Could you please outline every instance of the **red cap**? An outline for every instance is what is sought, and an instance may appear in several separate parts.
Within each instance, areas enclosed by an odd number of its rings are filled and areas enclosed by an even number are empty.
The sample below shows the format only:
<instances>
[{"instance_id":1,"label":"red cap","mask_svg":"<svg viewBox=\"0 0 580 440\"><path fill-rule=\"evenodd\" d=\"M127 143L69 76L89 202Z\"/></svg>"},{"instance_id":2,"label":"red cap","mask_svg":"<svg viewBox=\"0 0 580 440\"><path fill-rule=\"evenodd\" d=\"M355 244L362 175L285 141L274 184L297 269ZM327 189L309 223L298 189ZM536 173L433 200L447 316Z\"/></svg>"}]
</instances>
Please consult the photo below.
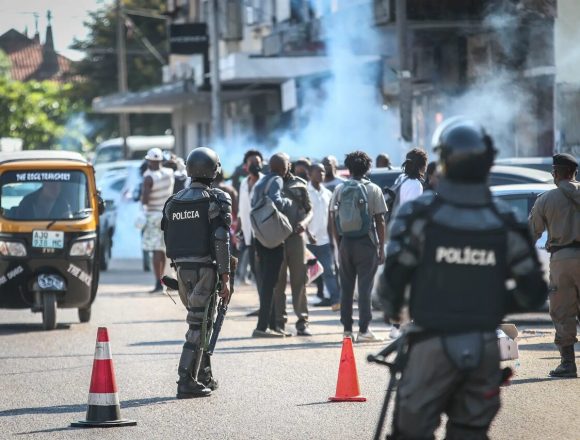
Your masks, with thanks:
<instances>
[{"instance_id":1,"label":"red cap","mask_svg":"<svg viewBox=\"0 0 580 440\"><path fill-rule=\"evenodd\" d=\"M109 340L108 331L106 327L100 327L98 328L97 337L97 342L109 342Z\"/></svg>"}]
</instances>

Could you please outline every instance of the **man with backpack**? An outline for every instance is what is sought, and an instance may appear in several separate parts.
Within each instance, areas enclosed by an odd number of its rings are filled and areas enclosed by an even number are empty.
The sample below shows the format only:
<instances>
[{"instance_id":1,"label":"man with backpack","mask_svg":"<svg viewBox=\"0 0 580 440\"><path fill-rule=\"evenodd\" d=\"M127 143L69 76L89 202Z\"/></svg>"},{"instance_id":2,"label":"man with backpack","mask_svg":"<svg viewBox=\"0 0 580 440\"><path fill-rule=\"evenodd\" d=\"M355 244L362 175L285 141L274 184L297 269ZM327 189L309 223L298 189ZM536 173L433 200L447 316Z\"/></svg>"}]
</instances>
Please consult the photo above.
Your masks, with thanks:
<instances>
[{"instance_id":1,"label":"man with backpack","mask_svg":"<svg viewBox=\"0 0 580 440\"><path fill-rule=\"evenodd\" d=\"M288 197L292 202L286 213L293 231L286 239L284 243L284 258L274 291L273 312L270 324L270 329L288 336L293 335L284 329L287 321L286 306L286 296L285 292L287 277L289 271L293 308L297 318L296 329L298 336L311 336L308 320L309 315L306 292L307 276L307 269L305 256L306 246L304 235L307 227L313 217L312 204L308 193L307 181L289 172L284 177L283 195Z\"/></svg>"},{"instance_id":2,"label":"man with backpack","mask_svg":"<svg viewBox=\"0 0 580 440\"><path fill-rule=\"evenodd\" d=\"M285 154L278 153L273 155L269 160L270 173L265 176L255 185L252 200L252 210L250 215L255 239L255 244L262 281L259 290L260 306L257 325L252 335L254 337L285 337L282 333L269 329L270 320L272 311L274 290L284 258L284 242L292 231L286 213L293 201L283 196L282 191L284 184L283 177L287 175L290 167L289 160Z\"/></svg>"},{"instance_id":3,"label":"man with backpack","mask_svg":"<svg viewBox=\"0 0 580 440\"><path fill-rule=\"evenodd\" d=\"M344 336L353 338L353 299L355 283L358 279L359 331L356 342L369 342L382 341L368 328L372 318L371 309L371 296L374 278L378 265L384 263L385 215L387 209L381 189L365 177L372 165L372 159L363 151L354 151L346 156L345 163L352 178L335 189L330 205L333 233L339 246L339 275L342 288L341 311L341 322L344 327Z\"/></svg>"}]
</instances>

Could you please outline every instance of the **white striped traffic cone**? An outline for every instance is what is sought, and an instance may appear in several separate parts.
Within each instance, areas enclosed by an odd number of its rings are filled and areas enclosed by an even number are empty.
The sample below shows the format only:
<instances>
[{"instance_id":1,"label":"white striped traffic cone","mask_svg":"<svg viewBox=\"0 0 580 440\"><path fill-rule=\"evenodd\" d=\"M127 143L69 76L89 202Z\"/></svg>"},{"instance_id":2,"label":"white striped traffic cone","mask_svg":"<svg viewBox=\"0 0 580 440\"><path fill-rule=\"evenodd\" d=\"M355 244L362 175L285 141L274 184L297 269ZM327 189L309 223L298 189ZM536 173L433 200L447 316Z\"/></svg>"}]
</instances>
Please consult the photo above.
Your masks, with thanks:
<instances>
[{"instance_id":1,"label":"white striped traffic cone","mask_svg":"<svg viewBox=\"0 0 580 440\"><path fill-rule=\"evenodd\" d=\"M70 423L74 427L99 427L132 426L136 425L136 421L121 419L120 412L120 406L118 397L117 388L107 328L103 327L98 328L94 360L87 409L86 420Z\"/></svg>"}]
</instances>

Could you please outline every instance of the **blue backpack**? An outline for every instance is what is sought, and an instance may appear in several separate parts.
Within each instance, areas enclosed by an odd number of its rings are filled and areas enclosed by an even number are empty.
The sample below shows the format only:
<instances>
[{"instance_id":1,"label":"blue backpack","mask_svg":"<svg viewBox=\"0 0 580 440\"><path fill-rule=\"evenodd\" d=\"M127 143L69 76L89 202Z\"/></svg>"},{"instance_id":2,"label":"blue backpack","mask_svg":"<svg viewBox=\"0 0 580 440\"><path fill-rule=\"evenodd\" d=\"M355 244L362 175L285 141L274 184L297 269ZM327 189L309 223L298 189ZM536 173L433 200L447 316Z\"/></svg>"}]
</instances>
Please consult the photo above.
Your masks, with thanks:
<instances>
[{"instance_id":1,"label":"blue backpack","mask_svg":"<svg viewBox=\"0 0 580 440\"><path fill-rule=\"evenodd\" d=\"M344 183L337 194L335 209L335 219L336 225L339 235L346 237L362 237L369 234L371 226L371 219L369 211L368 192L364 181L351 179Z\"/></svg>"}]
</instances>

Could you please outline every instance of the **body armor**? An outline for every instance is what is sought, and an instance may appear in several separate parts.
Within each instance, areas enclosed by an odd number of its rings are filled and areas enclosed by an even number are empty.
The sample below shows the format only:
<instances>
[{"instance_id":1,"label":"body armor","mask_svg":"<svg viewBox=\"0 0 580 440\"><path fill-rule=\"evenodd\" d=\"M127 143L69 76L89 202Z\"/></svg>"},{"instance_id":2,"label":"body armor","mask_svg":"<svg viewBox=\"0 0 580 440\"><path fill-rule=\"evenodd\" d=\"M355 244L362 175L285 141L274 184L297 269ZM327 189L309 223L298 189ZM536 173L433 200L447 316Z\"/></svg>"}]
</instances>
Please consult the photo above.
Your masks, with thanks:
<instances>
[{"instance_id":1,"label":"body armor","mask_svg":"<svg viewBox=\"0 0 580 440\"><path fill-rule=\"evenodd\" d=\"M231 224L231 199L226 193L216 188L210 188L200 183L195 183L173 196L165 204L162 226L165 236L166 252L169 259L186 261L188 259L195 261L209 257L217 262L219 274L229 272L229 228Z\"/></svg>"},{"instance_id":2,"label":"body armor","mask_svg":"<svg viewBox=\"0 0 580 440\"><path fill-rule=\"evenodd\" d=\"M500 324L505 312L506 293L505 280L508 276L506 258L507 230L504 225L487 230L479 231L458 228L435 222L428 215L424 230L425 238L422 258L417 268L411 284L410 311L416 323L421 327L435 331L455 332L470 330L486 330L493 331ZM428 212L434 211L432 207Z\"/></svg>"}]
</instances>

